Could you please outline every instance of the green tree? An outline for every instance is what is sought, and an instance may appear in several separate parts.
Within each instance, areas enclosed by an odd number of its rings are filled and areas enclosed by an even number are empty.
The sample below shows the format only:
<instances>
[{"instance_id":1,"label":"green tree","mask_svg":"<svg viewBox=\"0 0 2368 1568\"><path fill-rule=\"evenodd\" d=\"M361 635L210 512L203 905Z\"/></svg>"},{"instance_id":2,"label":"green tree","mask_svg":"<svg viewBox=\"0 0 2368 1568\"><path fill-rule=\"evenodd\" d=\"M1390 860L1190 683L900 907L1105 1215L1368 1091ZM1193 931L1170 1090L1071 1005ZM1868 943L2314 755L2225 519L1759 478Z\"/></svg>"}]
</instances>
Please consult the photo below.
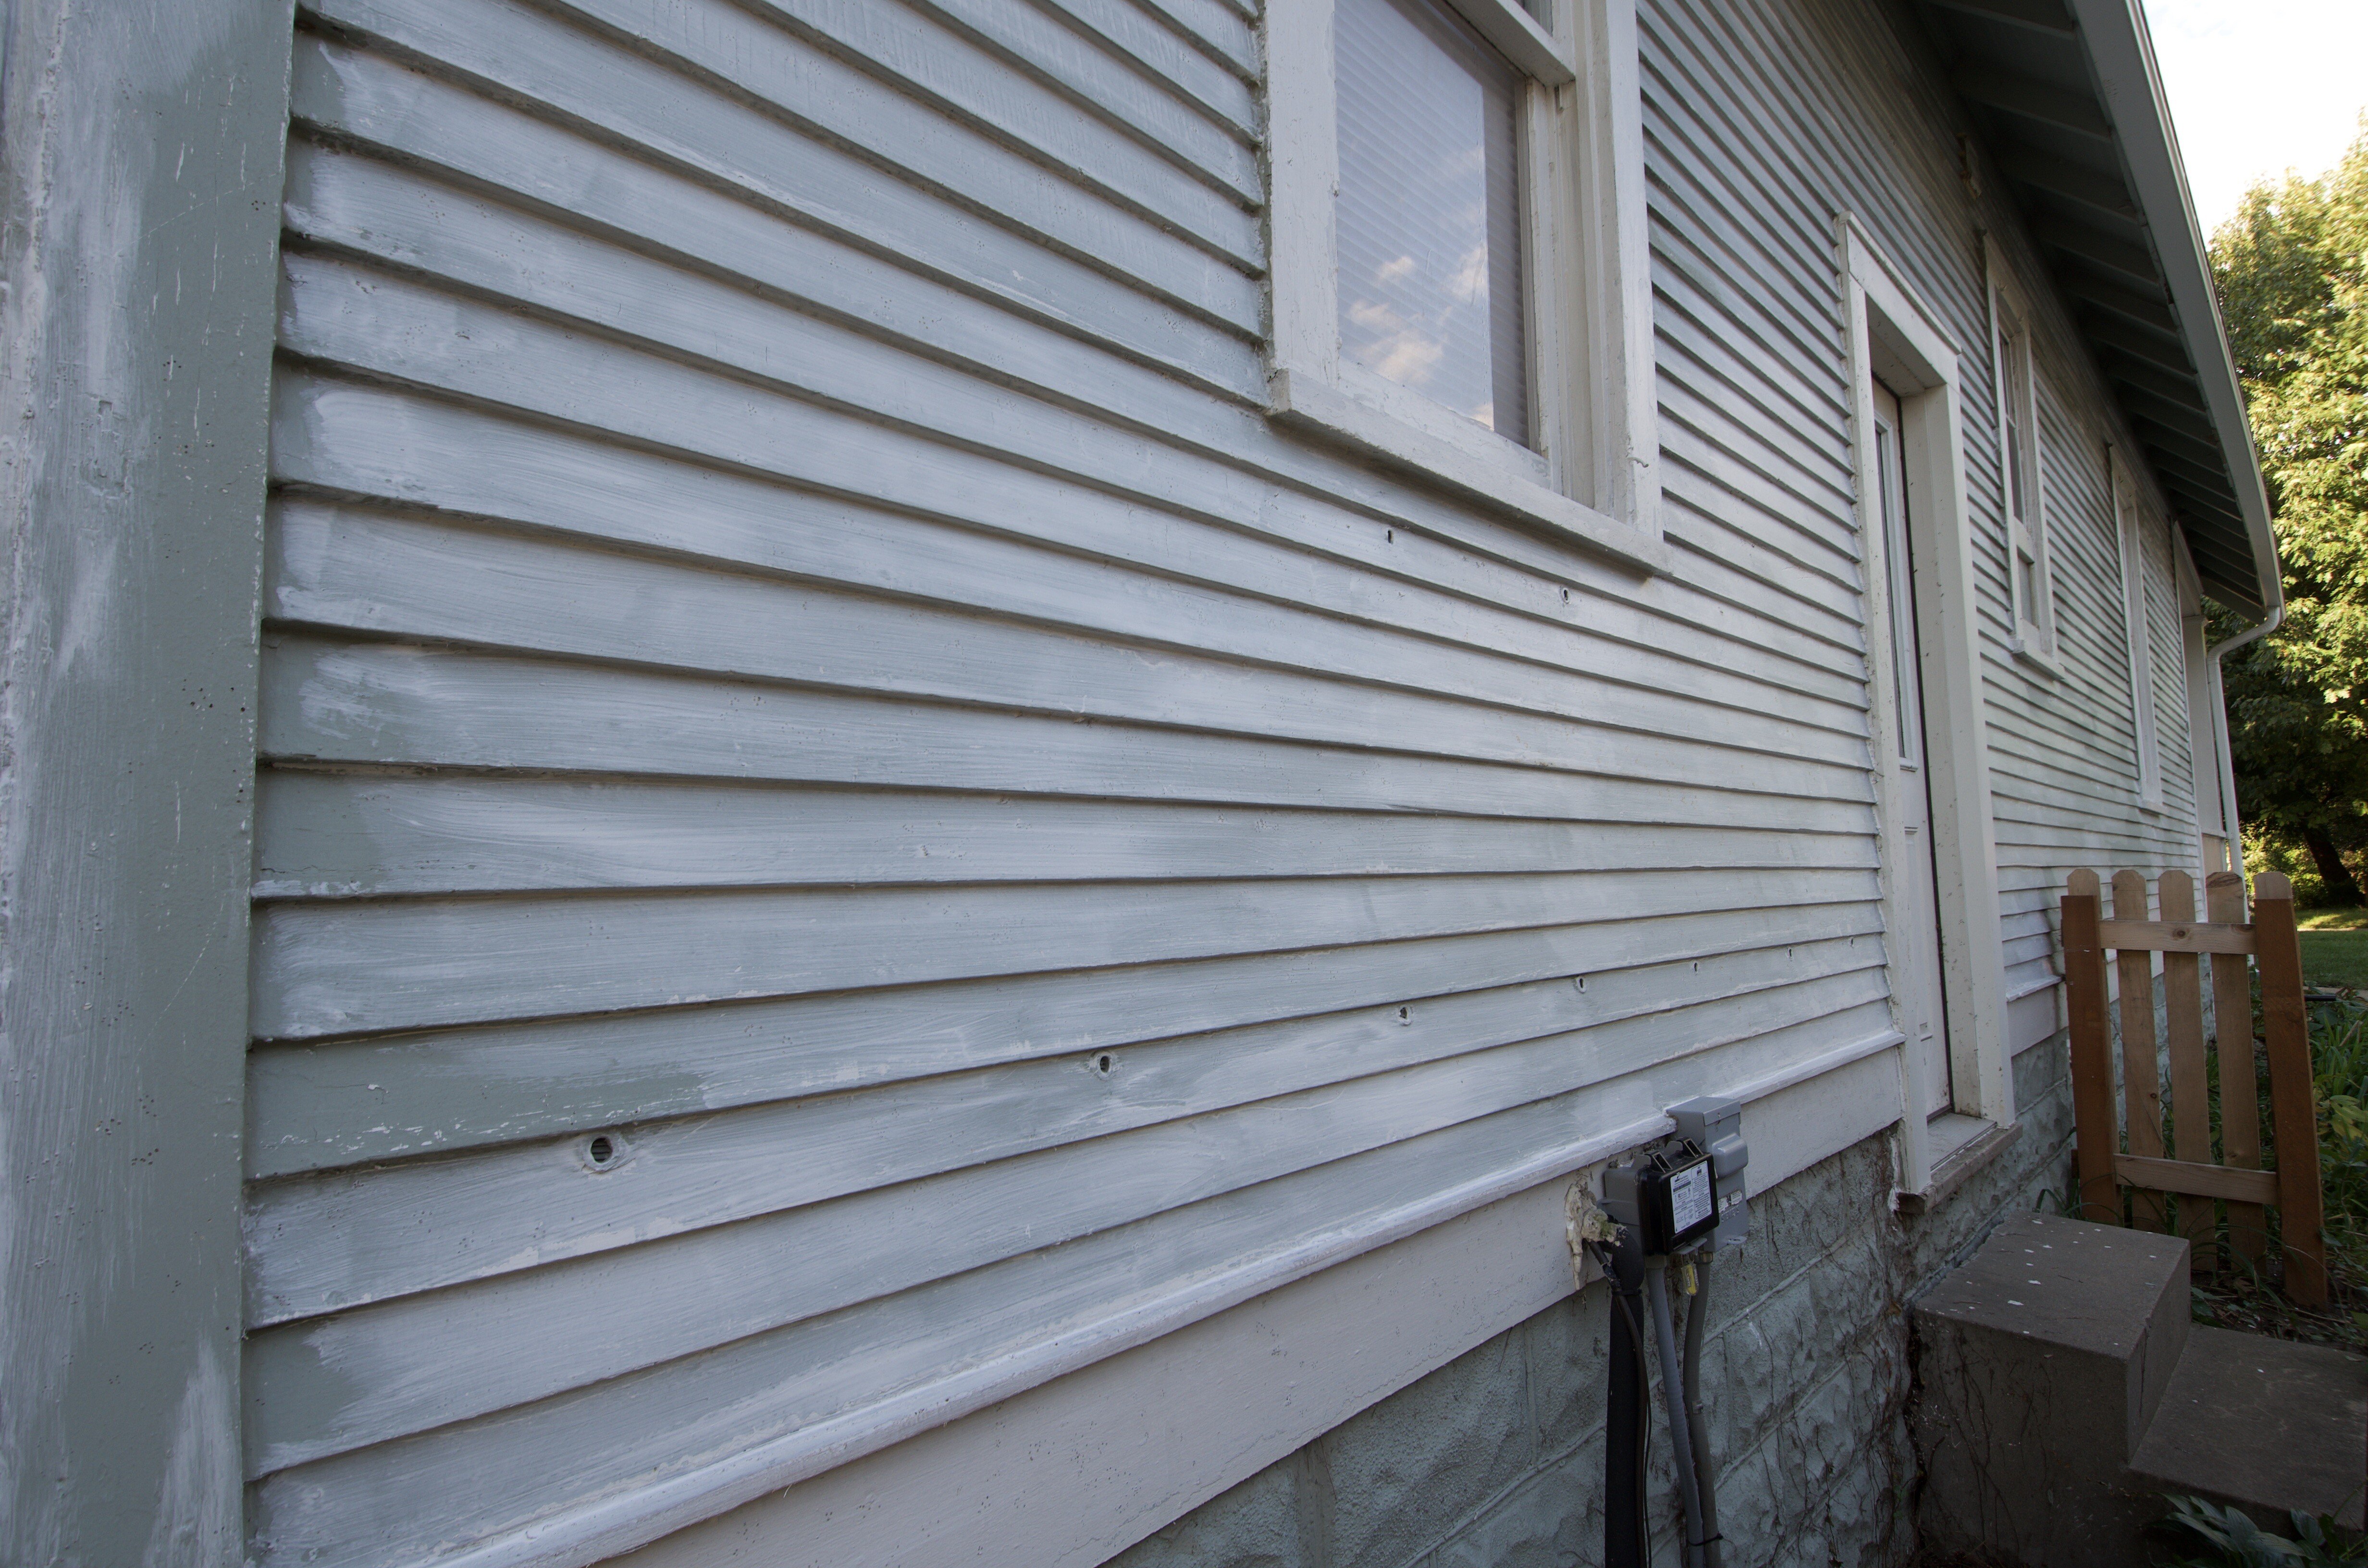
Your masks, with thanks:
<instances>
[{"instance_id":1,"label":"green tree","mask_svg":"<svg viewBox=\"0 0 2368 1568\"><path fill-rule=\"evenodd\" d=\"M2225 660L2232 757L2242 810L2251 824L2306 846L2332 898L2359 904L2362 892L2344 858L2368 847L2368 119L2340 165L2321 179L2258 185L2212 242L2212 260L2276 519L2288 613L2279 631ZM2215 636L2235 631L2234 618L2220 617Z\"/></svg>"}]
</instances>

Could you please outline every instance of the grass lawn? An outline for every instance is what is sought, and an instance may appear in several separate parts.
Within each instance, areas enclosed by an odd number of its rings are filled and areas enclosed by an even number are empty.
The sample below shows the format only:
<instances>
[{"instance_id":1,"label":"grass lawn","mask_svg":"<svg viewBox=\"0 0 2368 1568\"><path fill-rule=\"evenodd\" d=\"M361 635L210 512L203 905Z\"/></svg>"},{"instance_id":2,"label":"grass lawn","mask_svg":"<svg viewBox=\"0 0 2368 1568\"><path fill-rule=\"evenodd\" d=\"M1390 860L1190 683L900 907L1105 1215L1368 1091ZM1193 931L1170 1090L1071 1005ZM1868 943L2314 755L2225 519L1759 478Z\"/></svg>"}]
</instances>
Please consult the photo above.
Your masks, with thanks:
<instances>
[{"instance_id":1,"label":"grass lawn","mask_svg":"<svg viewBox=\"0 0 2368 1568\"><path fill-rule=\"evenodd\" d=\"M2300 916L2302 960L2306 984L2368 989L2368 909L2341 909L2312 912Z\"/></svg>"}]
</instances>

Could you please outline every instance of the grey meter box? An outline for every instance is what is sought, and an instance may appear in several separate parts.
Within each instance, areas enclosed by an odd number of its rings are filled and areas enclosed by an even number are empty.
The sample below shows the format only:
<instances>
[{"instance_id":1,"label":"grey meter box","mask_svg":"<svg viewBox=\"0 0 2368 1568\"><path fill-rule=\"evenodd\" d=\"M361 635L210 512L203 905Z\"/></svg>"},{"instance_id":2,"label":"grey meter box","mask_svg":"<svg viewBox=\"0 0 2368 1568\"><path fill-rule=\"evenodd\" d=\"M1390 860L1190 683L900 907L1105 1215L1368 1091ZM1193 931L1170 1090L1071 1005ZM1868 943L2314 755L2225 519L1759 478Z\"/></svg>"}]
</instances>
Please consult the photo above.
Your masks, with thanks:
<instances>
[{"instance_id":1,"label":"grey meter box","mask_svg":"<svg viewBox=\"0 0 2368 1568\"><path fill-rule=\"evenodd\" d=\"M1718 1096L1701 1096L1669 1107L1668 1113L1676 1123L1676 1137L1707 1151L1719 1221L1704 1244L1716 1250L1742 1245L1748 1233L1748 1212L1745 1194L1748 1150L1742 1135L1740 1102Z\"/></svg>"}]
</instances>

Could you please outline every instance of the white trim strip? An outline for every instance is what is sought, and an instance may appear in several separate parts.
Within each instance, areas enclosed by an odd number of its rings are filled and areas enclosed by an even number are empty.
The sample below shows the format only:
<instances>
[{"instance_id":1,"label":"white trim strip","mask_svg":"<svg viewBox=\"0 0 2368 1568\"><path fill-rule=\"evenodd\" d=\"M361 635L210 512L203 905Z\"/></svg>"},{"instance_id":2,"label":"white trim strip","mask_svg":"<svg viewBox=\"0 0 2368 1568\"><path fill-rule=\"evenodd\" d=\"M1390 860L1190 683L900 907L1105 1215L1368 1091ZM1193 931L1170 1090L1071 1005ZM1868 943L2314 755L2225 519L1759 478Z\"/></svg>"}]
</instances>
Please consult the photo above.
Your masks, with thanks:
<instances>
[{"instance_id":1,"label":"white trim strip","mask_svg":"<svg viewBox=\"0 0 2368 1568\"><path fill-rule=\"evenodd\" d=\"M1559 1145L1406 1205L1199 1279L1133 1309L832 1419L743 1449L705 1466L563 1513L433 1561L440 1568L581 1568L914 1436L1289 1283L1670 1131L1674 1123L1657 1115Z\"/></svg>"},{"instance_id":2,"label":"white trim strip","mask_svg":"<svg viewBox=\"0 0 2368 1568\"><path fill-rule=\"evenodd\" d=\"M1161 1298L868 1406L751 1447L694 1470L598 1501L435 1560L437 1568L581 1568L810 1478L1296 1281L1673 1131L1669 1119L1656 1115L1567 1142L1414 1202L1190 1282ZM1904 1043L1898 1031L1885 1031L1809 1057L1722 1092L1746 1103L1761 1100Z\"/></svg>"},{"instance_id":3,"label":"white trim strip","mask_svg":"<svg viewBox=\"0 0 2368 1568\"><path fill-rule=\"evenodd\" d=\"M2005 999L2010 1004L2062 984L2061 977L2051 975L2044 979L2028 983L2007 993Z\"/></svg>"},{"instance_id":4,"label":"white trim strip","mask_svg":"<svg viewBox=\"0 0 2368 1568\"><path fill-rule=\"evenodd\" d=\"M1749 1103L1766 1097L1844 1067L1885 1050L1904 1046L1907 1037L1894 1028L1818 1054L1723 1093L1724 1096Z\"/></svg>"}]
</instances>

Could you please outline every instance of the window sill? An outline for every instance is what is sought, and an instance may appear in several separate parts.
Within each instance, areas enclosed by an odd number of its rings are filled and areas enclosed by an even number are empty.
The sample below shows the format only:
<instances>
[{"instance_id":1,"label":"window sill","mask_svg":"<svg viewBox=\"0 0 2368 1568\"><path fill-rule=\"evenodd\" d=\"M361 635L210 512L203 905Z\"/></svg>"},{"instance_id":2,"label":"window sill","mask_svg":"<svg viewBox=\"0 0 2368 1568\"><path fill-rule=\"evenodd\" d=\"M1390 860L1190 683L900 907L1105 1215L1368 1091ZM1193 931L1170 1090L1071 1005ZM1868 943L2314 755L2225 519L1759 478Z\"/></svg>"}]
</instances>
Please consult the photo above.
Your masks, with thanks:
<instances>
[{"instance_id":1,"label":"window sill","mask_svg":"<svg viewBox=\"0 0 2368 1568\"><path fill-rule=\"evenodd\" d=\"M2047 650L2034 638L2018 635L2009 640L2008 647L2014 659L2054 681L2063 681L2066 673L2052 653Z\"/></svg>"},{"instance_id":2,"label":"window sill","mask_svg":"<svg viewBox=\"0 0 2368 1568\"><path fill-rule=\"evenodd\" d=\"M1561 540L1645 574L1668 574L1673 562L1670 549L1648 531L1621 522L1482 455L1466 451L1340 391L1304 371L1279 368L1270 377L1269 415L1277 424L1342 444L1415 475L1483 502Z\"/></svg>"}]
</instances>

